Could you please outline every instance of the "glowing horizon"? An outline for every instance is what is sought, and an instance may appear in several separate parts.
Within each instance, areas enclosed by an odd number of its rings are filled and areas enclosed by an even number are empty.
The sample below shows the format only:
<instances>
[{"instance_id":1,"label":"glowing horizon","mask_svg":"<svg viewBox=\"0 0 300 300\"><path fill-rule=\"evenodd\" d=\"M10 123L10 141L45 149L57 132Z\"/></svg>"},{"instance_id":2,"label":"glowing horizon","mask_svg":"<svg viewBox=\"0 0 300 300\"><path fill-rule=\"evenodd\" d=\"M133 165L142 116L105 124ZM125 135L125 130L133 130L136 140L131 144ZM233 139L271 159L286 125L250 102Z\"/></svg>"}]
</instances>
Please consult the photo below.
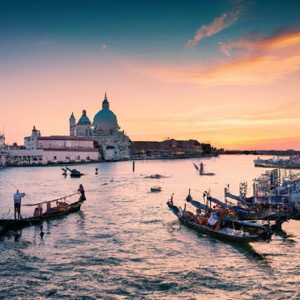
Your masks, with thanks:
<instances>
[{"instance_id":1,"label":"glowing horizon","mask_svg":"<svg viewBox=\"0 0 300 300\"><path fill-rule=\"evenodd\" d=\"M25 136L30 136L33 125L44 135L69 135L69 118L72 112L78 121L84 108L91 122L101 106L106 91L110 108L116 115L120 126L128 135L132 141L161 141L167 138L197 140L201 143L210 143L213 147L231 150L300 150L299 94L300 60L300 25L299 20L300 4L289 0L284 3L274 0L271 7L260 1L223 1L217 0L187 3L166 1L145 6L136 0L126 4L121 1L113 8L105 1L91 1L87 6L75 0L71 6L63 4L58 8L50 1L45 1L44 5L29 0L21 10L15 3L0 3L0 33L2 37L0 44L0 133L4 133L7 144L17 143L22 146Z\"/></svg>"}]
</instances>

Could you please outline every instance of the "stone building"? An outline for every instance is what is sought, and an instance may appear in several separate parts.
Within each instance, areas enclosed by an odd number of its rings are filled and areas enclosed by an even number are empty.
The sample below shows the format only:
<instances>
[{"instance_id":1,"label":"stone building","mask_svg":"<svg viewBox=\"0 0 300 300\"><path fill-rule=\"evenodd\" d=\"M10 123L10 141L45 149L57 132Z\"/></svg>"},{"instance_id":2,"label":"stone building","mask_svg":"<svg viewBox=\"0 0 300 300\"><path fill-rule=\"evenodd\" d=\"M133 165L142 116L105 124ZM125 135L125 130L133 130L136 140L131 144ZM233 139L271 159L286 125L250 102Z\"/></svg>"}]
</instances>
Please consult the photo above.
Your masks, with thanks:
<instances>
[{"instance_id":1,"label":"stone building","mask_svg":"<svg viewBox=\"0 0 300 300\"><path fill-rule=\"evenodd\" d=\"M69 119L70 136L84 137L88 137L95 141L99 144L100 152L104 160L111 161L115 161L120 160L129 159L130 157L131 142L129 138L124 132L120 130L120 126L118 124L116 115L110 110L110 108L106 93L105 94L104 99L102 103L102 109L96 113L94 117L93 122L90 121L86 113L86 110L83 110L82 115L77 123L73 113L71 115Z\"/></svg>"},{"instance_id":2,"label":"stone building","mask_svg":"<svg viewBox=\"0 0 300 300\"><path fill-rule=\"evenodd\" d=\"M94 146L94 142L90 138L82 137L58 136L41 136L41 132L34 127L33 127L31 136L24 137L24 148L16 148L8 149L6 159L6 165L25 165L41 164L43 165L48 164L63 163L84 162L99 161L99 152Z\"/></svg>"},{"instance_id":3,"label":"stone building","mask_svg":"<svg viewBox=\"0 0 300 300\"><path fill-rule=\"evenodd\" d=\"M149 141L136 141L132 142L132 152L133 156L139 156L143 155L146 157L195 157L203 155L203 149L202 144L195 140L182 140L168 139L161 142Z\"/></svg>"}]
</instances>

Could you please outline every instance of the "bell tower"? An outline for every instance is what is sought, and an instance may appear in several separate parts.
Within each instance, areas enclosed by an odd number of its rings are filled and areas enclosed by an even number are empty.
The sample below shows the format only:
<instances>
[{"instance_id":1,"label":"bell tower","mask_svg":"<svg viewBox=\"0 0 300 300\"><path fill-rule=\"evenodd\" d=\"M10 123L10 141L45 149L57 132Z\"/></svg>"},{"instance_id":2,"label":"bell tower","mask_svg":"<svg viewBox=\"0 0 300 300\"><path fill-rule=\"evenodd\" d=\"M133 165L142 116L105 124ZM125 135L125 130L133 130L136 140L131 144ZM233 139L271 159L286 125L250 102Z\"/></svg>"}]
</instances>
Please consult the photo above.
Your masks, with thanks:
<instances>
[{"instance_id":1,"label":"bell tower","mask_svg":"<svg viewBox=\"0 0 300 300\"><path fill-rule=\"evenodd\" d=\"M69 119L69 126L70 132L70 136L75 136L75 132L76 120L74 116L73 111Z\"/></svg>"}]
</instances>

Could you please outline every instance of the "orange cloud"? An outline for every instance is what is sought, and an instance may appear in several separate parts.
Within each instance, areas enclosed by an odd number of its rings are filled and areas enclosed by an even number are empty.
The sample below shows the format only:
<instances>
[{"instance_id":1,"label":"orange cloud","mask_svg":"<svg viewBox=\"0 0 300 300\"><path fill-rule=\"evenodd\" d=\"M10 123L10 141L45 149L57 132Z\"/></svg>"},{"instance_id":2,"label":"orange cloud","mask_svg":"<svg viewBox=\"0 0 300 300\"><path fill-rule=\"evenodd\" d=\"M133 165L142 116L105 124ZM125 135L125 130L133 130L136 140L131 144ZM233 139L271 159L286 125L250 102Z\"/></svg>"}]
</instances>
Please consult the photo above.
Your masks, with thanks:
<instances>
[{"instance_id":1,"label":"orange cloud","mask_svg":"<svg viewBox=\"0 0 300 300\"><path fill-rule=\"evenodd\" d=\"M234 42L225 43L221 43L219 47L220 51L226 55L229 56L234 49L247 51L247 53L252 52L269 52L280 51L280 49L285 49L285 52L288 48L292 48L296 47L299 51L300 41L300 32L293 32L291 33L287 33L265 39L258 38L251 35Z\"/></svg>"},{"instance_id":2,"label":"orange cloud","mask_svg":"<svg viewBox=\"0 0 300 300\"><path fill-rule=\"evenodd\" d=\"M259 56L233 61L229 63L207 69L205 73L201 72L195 75L189 75L192 82L204 85L252 85L273 83L286 75L299 70L300 66L300 55L297 53L292 53L290 56L282 57L270 54L268 55Z\"/></svg>"},{"instance_id":3,"label":"orange cloud","mask_svg":"<svg viewBox=\"0 0 300 300\"><path fill-rule=\"evenodd\" d=\"M165 64L146 63L148 62L137 63L137 61L127 64L128 67L133 68L137 71L146 75L160 79L166 82L186 83L190 83L202 86L233 85L257 85L273 83L300 70L300 32L283 34L272 38L252 40L243 39L239 41L222 45L223 52L229 53L235 48L244 50L239 53L234 53L230 59L201 63L186 63L182 57L182 62L174 66L169 66Z\"/></svg>"}]
</instances>

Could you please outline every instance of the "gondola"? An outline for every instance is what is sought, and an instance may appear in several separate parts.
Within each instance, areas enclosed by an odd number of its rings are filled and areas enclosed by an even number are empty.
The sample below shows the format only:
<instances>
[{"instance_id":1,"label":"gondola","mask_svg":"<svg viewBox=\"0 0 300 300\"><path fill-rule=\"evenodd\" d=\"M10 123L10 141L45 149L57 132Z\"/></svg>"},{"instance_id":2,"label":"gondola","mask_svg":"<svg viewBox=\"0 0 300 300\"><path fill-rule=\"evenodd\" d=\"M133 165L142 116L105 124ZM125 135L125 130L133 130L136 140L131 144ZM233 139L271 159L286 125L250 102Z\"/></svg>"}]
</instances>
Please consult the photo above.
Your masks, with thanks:
<instances>
[{"instance_id":1,"label":"gondola","mask_svg":"<svg viewBox=\"0 0 300 300\"><path fill-rule=\"evenodd\" d=\"M260 241L269 242L273 234L270 225L263 225L250 222L242 221L237 220L232 218L223 218L221 223L217 226L213 225L209 225L207 217L197 215L180 207L173 204L173 199L171 198L167 203L168 207L178 218L181 223L190 228L200 233L229 242L247 243Z\"/></svg>"},{"instance_id":2,"label":"gondola","mask_svg":"<svg viewBox=\"0 0 300 300\"><path fill-rule=\"evenodd\" d=\"M4 234L11 230L15 230L30 226L38 225L43 223L45 221L65 216L66 215L80 211L81 206L85 200L79 200L70 204L63 201L66 198L74 195L78 195L78 193L74 193L74 194L62 197L57 199L31 204L24 204L24 206L35 206L34 213L32 217L28 217L17 219L0 219L0 234ZM47 208L45 212L42 212L42 204L46 204ZM55 206L51 207L51 202L56 202Z\"/></svg>"},{"instance_id":3,"label":"gondola","mask_svg":"<svg viewBox=\"0 0 300 300\"><path fill-rule=\"evenodd\" d=\"M208 192L203 192L203 198L207 205L205 205L193 199L189 192L189 193L185 200L190 203L197 208L199 208L207 212L215 211L215 209L221 209L223 216L229 216L234 219L241 221L248 221L252 223L263 222L263 223L267 222L270 224L272 231L281 231L283 223L288 221L290 217L290 213L276 210L272 210L268 207L261 207L258 211L258 207L249 204L244 206L241 202L239 205L230 205L210 196ZM215 205L211 208L213 202Z\"/></svg>"},{"instance_id":4,"label":"gondola","mask_svg":"<svg viewBox=\"0 0 300 300\"><path fill-rule=\"evenodd\" d=\"M65 168L70 171L70 177L77 178L82 177L80 176L85 175L76 169L71 169L67 167Z\"/></svg>"}]
</instances>

